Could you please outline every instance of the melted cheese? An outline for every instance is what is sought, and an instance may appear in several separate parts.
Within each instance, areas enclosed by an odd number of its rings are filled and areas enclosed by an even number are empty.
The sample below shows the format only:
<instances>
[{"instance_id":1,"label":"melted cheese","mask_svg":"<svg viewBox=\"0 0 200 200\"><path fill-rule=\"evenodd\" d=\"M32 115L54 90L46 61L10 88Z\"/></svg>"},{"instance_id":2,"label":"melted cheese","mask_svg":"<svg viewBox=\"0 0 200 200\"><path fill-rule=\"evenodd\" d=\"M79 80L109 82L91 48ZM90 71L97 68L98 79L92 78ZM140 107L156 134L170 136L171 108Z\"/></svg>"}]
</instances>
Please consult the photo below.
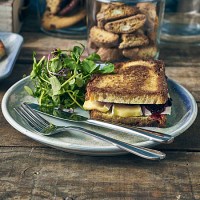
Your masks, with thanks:
<instances>
[{"instance_id":1,"label":"melted cheese","mask_svg":"<svg viewBox=\"0 0 200 200\"><path fill-rule=\"evenodd\" d=\"M105 113L109 111L112 105L112 116L127 117L131 117L142 116L143 114L142 110L140 105L132 105L118 104L114 104L101 102L88 100L89 101L85 101L83 107L86 110L97 110L101 112Z\"/></svg>"},{"instance_id":2,"label":"melted cheese","mask_svg":"<svg viewBox=\"0 0 200 200\"><path fill-rule=\"evenodd\" d=\"M113 116L126 117L132 117L141 116L143 115L142 110L140 105L130 105L118 104L114 104L112 108L112 114Z\"/></svg>"},{"instance_id":3,"label":"melted cheese","mask_svg":"<svg viewBox=\"0 0 200 200\"><path fill-rule=\"evenodd\" d=\"M101 112L107 112L109 111L112 104L110 103L106 103L95 101L87 100L89 101L85 101L83 107L85 110L97 110Z\"/></svg>"},{"instance_id":4,"label":"melted cheese","mask_svg":"<svg viewBox=\"0 0 200 200\"><path fill-rule=\"evenodd\" d=\"M87 101L85 101L83 107L86 110L97 110L101 112L105 113L111 110L111 106L112 108L112 116L127 117L148 116L152 115L152 113L145 108L145 106L140 105L136 105L118 104L114 104L102 102L95 101L89 100ZM163 114L171 114L171 107L166 107L164 112L160 113Z\"/></svg>"}]
</instances>

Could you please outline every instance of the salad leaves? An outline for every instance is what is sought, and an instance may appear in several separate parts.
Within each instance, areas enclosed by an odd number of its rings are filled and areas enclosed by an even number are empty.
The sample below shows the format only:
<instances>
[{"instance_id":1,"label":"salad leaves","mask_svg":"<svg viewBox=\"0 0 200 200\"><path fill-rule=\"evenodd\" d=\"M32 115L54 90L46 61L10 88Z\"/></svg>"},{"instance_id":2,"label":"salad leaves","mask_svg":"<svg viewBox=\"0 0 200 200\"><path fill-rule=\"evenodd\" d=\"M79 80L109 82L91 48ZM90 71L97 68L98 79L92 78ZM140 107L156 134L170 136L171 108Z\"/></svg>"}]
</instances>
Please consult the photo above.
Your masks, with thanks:
<instances>
[{"instance_id":1,"label":"salad leaves","mask_svg":"<svg viewBox=\"0 0 200 200\"><path fill-rule=\"evenodd\" d=\"M82 60L81 61L81 57L85 49L83 45L79 46L74 46L72 50L64 50L56 49L48 55L48 58L42 57L39 62L36 61L35 52L33 55L33 67L30 76L34 86L34 90L27 86L24 87L28 94L38 99L39 106L51 107L52 108L57 107L62 109L65 108L74 108L78 106L82 108L85 98L86 86L89 80L93 74L101 74L112 73L114 70L114 65L110 63L106 63L103 68L96 62L100 61L100 56L95 53L90 54L90 55Z\"/></svg>"}]
</instances>

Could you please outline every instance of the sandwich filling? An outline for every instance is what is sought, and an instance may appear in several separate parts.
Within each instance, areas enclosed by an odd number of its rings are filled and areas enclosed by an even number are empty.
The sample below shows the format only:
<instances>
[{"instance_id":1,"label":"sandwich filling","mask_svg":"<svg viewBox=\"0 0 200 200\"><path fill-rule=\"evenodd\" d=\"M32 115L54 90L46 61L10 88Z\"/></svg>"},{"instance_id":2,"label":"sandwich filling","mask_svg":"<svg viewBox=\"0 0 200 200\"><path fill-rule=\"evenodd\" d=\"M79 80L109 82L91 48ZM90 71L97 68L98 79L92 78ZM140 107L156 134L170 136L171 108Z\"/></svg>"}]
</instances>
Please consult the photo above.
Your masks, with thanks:
<instances>
[{"instance_id":1,"label":"sandwich filling","mask_svg":"<svg viewBox=\"0 0 200 200\"><path fill-rule=\"evenodd\" d=\"M88 100L84 102L83 108L86 110L97 110L104 113L110 112L112 116L125 117L123 118L130 117L147 116L168 114L169 116L171 113L171 107L172 103L170 97L167 102L164 104L142 104L144 105L129 104L109 103L96 101Z\"/></svg>"},{"instance_id":2,"label":"sandwich filling","mask_svg":"<svg viewBox=\"0 0 200 200\"><path fill-rule=\"evenodd\" d=\"M171 100L168 93L167 80L165 74L164 62L157 60L151 60L147 61L140 60L134 61L118 63L115 66L115 71L113 74L97 75L92 78L87 85L86 92L86 100L83 106L84 109L90 111L90 117L93 119L108 121L112 123L119 123L128 125L145 126L155 126L162 127L166 126L167 116L171 114Z\"/></svg>"}]
</instances>

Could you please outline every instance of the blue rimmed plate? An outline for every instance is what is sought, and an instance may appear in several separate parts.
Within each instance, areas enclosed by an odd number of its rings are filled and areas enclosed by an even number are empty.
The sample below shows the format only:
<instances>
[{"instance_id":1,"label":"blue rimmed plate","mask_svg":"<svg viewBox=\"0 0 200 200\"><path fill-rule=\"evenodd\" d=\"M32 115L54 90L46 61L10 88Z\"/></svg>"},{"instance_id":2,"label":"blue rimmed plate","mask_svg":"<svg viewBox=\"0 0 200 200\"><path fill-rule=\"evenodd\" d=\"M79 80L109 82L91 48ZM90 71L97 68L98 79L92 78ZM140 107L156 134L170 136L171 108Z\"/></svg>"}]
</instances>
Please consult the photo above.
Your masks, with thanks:
<instances>
[{"instance_id":1,"label":"blue rimmed plate","mask_svg":"<svg viewBox=\"0 0 200 200\"><path fill-rule=\"evenodd\" d=\"M6 53L7 55L1 60L0 61L0 80L2 80L8 77L11 73L18 55L20 51L23 42L23 38L21 35L14 33L4 32L0 32L0 38L2 41L6 49Z\"/></svg>"}]
</instances>

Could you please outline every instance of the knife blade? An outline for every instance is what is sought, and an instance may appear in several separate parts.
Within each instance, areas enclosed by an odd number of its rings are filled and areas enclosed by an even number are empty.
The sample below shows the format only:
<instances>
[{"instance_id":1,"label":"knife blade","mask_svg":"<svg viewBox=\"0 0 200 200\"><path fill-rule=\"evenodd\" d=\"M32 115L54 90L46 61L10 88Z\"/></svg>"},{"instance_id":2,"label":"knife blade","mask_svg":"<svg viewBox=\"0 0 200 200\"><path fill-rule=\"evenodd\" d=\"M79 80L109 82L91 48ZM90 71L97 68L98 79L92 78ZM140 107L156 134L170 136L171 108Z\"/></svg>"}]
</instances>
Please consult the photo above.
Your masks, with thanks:
<instances>
[{"instance_id":1,"label":"knife blade","mask_svg":"<svg viewBox=\"0 0 200 200\"><path fill-rule=\"evenodd\" d=\"M52 109L45 107L41 107L37 104L33 103L28 103L26 102L32 109L39 113L56 118L72 122L79 122L97 126L100 127L106 128L110 130L113 130L123 132L130 134L135 134L133 135L141 136L153 141L160 143L164 143L168 144L172 142L173 142L174 138L173 136L166 134L150 130L148 130L136 127L127 127L119 125L107 123L108 122L99 121L87 118L87 117L80 115L75 112L67 112L56 108Z\"/></svg>"}]
</instances>

